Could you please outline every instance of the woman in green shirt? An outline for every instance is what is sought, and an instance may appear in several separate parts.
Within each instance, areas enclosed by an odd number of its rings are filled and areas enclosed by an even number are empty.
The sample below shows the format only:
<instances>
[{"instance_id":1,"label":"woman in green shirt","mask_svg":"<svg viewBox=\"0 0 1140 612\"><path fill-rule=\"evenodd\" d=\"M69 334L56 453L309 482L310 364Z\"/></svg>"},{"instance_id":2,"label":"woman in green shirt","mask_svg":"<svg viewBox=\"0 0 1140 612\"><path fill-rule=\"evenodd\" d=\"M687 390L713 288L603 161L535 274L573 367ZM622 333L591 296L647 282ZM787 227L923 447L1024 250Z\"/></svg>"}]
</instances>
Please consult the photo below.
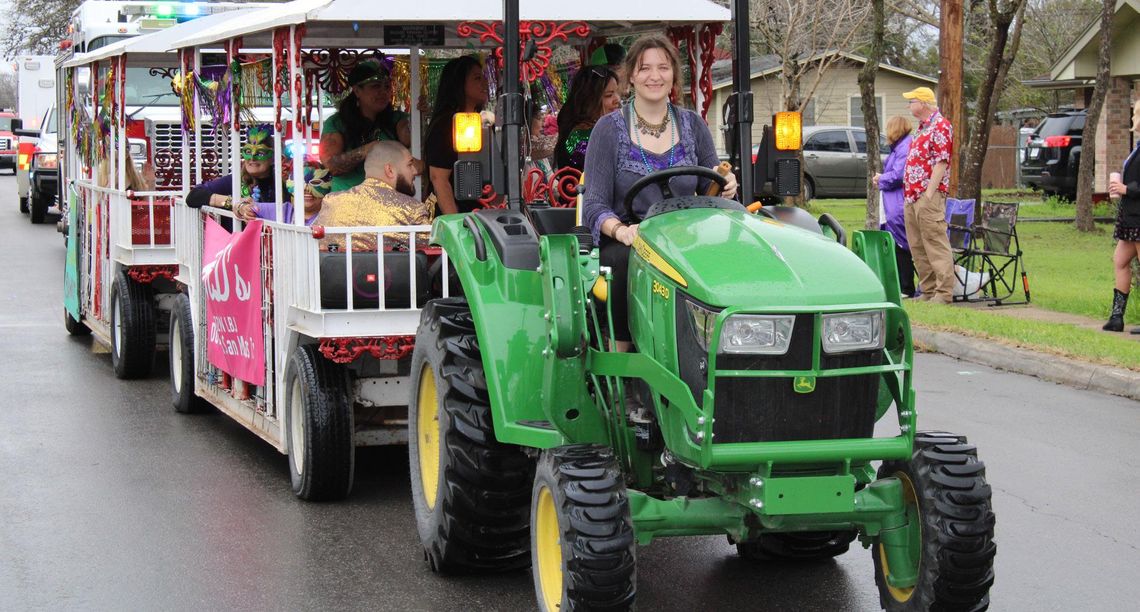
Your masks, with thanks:
<instances>
[{"instance_id":1,"label":"woman in green shirt","mask_svg":"<svg viewBox=\"0 0 1140 612\"><path fill-rule=\"evenodd\" d=\"M391 77L392 58L382 59L369 59L358 63L348 75L348 84L352 90L338 106L338 111L325 121L321 134L320 146L321 162L332 173L332 192L340 191L359 185L364 180L363 161L376 141L397 140L406 146L411 146L411 137L408 115L392 108L393 87Z\"/></svg>"}]
</instances>

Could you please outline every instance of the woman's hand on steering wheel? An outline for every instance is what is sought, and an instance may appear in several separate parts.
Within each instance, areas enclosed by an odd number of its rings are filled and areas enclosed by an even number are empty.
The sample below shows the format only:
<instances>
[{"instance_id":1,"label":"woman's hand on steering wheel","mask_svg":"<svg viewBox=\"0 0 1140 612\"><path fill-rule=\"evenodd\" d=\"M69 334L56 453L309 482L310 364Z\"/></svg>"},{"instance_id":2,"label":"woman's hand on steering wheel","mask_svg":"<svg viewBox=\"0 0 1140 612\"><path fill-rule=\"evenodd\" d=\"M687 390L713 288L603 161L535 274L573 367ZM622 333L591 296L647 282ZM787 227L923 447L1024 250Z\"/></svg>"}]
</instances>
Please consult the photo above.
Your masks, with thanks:
<instances>
[{"instance_id":1,"label":"woman's hand on steering wheel","mask_svg":"<svg viewBox=\"0 0 1140 612\"><path fill-rule=\"evenodd\" d=\"M638 233L638 224L634 224L630 225L621 225L614 231L613 236L617 241L627 246L631 246L636 238Z\"/></svg>"},{"instance_id":2,"label":"woman's hand on steering wheel","mask_svg":"<svg viewBox=\"0 0 1140 612\"><path fill-rule=\"evenodd\" d=\"M738 185L736 177L734 173L730 172L726 175L723 175L726 180L725 185L722 187L720 195L727 199L734 199L738 189Z\"/></svg>"}]
</instances>

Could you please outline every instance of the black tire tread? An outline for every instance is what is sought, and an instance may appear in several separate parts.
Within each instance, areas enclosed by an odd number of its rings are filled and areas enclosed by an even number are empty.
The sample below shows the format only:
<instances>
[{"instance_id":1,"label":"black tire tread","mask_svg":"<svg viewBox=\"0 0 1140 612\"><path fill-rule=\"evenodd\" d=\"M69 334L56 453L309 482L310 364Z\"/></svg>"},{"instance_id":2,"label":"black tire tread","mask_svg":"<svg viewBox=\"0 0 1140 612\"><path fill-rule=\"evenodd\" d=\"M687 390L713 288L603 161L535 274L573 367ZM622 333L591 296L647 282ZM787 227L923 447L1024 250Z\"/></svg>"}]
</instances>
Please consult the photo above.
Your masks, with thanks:
<instances>
[{"instance_id":1,"label":"black tire tread","mask_svg":"<svg viewBox=\"0 0 1140 612\"><path fill-rule=\"evenodd\" d=\"M307 456L303 458L305 465L304 473L299 477L293 472L292 455L290 461L294 494L307 501L334 501L343 499L349 495L353 485L355 452L352 404L348 375L344 368L324 358L314 343L297 347L291 357L286 406L291 406L292 377L300 377L307 422L305 427Z\"/></svg>"},{"instance_id":2,"label":"black tire tread","mask_svg":"<svg viewBox=\"0 0 1140 612\"><path fill-rule=\"evenodd\" d=\"M193 326L190 300L186 294L180 292L176 297L171 311L169 336L170 340L169 354L172 397L172 405L177 413L186 414L204 413L210 406L206 401L195 394L195 378L194 353L195 331ZM174 349L173 342L175 325L178 325L182 343L182 389L174 389Z\"/></svg>"},{"instance_id":3,"label":"black tire tread","mask_svg":"<svg viewBox=\"0 0 1140 612\"><path fill-rule=\"evenodd\" d=\"M550 485L559 514L563 545L564 584L567 609L596 611L627 610L633 606L636 594L636 543L624 478L619 464L609 447L582 444L559 447L545 452L539 464L536 485L543 480L553 481Z\"/></svg>"},{"instance_id":4,"label":"black tire tread","mask_svg":"<svg viewBox=\"0 0 1140 612\"><path fill-rule=\"evenodd\" d=\"M449 298L430 301L423 310L413 358L413 381L417 386L420 367L434 367L437 390L443 402L441 422L443 454L439 475L444 481L432 510L417 507L425 556L433 571L444 573L490 572L516 570L529 566L529 502L535 462L519 447L498 442L495 436L485 377L472 315L464 298ZM411 435L409 442L413 481L419 486L417 436ZM416 494L417 505L423 492Z\"/></svg>"},{"instance_id":5,"label":"black tire tread","mask_svg":"<svg viewBox=\"0 0 1140 612\"><path fill-rule=\"evenodd\" d=\"M83 323L73 318L69 312L64 308L64 321L66 331L72 336L87 336L91 334L91 330Z\"/></svg>"},{"instance_id":6,"label":"black tire tread","mask_svg":"<svg viewBox=\"0 0 1140 612\"><path fill-rule=\"evenodd\" d=\"M121 309L124 347L112 347L112 364L117 377L121 379L134 379L145 378L151 374L155 358L156 328L154 308L150 287L132 280L124 270L116 278L114 290L116 295L112 302L112 309L116 298L122 305ZM111 335L114 344L114 332L112 328Z\"/></svg>"},{"instance_id":7,"label":"black tire tread","mask_svg":"<svg viewBox=\"0 0 1140 612\"><path fill-rule=\"evenodd\" d=\"M880 467L879 476L884 477L900 472L908 474L914 484L923 523L923 541L918 584L912 597L904 604L895 601L887 592L879 558L877 538L872 548L881 603L886 610L981 611L989 607L989 589L994 581L993 560L997 552L994 540L995 516L992 510L991 490L985 479L985 465L977 457L976 447L967 443L965 437L943 432L917 432L913 455L909 462L887 461Z\"/></svg>"}]
</instances>

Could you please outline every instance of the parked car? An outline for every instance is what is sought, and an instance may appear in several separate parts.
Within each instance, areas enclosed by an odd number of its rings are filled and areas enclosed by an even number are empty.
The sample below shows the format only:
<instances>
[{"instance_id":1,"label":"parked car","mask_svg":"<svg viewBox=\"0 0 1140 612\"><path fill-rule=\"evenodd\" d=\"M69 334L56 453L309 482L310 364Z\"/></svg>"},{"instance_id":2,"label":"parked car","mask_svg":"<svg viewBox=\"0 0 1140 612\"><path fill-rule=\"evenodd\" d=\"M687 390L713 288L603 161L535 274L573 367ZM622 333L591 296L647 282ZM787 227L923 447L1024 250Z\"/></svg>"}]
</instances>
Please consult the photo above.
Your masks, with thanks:
<instances>
[{"instance_id":1,"label":"parked car","mask_svg":"<svg viewBox=\"0 0 1140 612\"><path fill-rule=\"evenodd\" d=\"M17 162L17 137L12 131L12 119L18 118L14 112L0 112L0 169L11 169L15 175Z\"/></svg>"},{"instance_id":2,"label":"parked car","mask_svg":"<svg viewBox=\"0 0 1140 612\"><path fill-rule=\"evenodd\" d=\"M38 130L28 129L18 129L16 135L35 138L36 142L31 158L27 181L17 180L22 209L26 200L32 224L44 223L50 207L58 205L59 172L56 114L54 106L44 117Z\"/></svg>"},{"instance_id":3,"label":"parked car","mask_svg":"<svg viewBox=\"0 0 1140 612\"><path fill-rule=\"evenodd\" d=\"M865 130L861 127L843 126L812 126L803 128L804 181L803 192L805 201L819 197L865 197L867 176L867 143ZM880 151L882 159L886 158L888 152L885 137L880 138Z\"/></svg>"},{"instance_id":4,"label":"parked car","mask_svg":"<svg viewBox=\"0 0 1140 612\"><path fill-rule=\"evenodd\" d=\"M1071 199L1076 197L1076 180L1080 158L1082 132L1085 125L1086 110L1075 110L1048 115L1028 139L1025 158L1021 164L1022 181L1034 189L1040 189L1047 195L1058 195Z\"/></svg>"}]
</instances>

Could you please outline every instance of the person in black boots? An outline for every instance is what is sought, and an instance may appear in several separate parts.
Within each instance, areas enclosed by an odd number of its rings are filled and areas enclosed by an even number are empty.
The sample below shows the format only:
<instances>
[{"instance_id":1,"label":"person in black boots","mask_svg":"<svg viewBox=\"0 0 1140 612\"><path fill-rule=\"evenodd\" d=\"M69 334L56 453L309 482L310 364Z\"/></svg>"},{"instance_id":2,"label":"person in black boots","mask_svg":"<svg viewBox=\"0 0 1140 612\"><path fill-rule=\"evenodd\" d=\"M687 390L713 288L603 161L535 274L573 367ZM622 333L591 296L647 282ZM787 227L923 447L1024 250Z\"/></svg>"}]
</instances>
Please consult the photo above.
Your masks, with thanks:
<instances>
[{"instance_id":1,"label":"person in black boots","mask_svg":"<svg viewBox=\"0 0 1140 612\"><path fill-rule=\"evenodd\" d=\"M1122 174L1112 173L1109 182L1109 196L1118 201L1118 210L1114 238L1118 241L1114 252L1115 284L1111 313L1108 322L1103 326L1103 330L1121 332L1124 328L1124 317L1132 281L1131 262L1140 256L1140 143L1125 160ZM1133 109L1133 132L1140 135L1140 101L1137 101ZM1131 333L1140 335L1140 328L1134 328Z\"/></svg>"}]
</instances>

